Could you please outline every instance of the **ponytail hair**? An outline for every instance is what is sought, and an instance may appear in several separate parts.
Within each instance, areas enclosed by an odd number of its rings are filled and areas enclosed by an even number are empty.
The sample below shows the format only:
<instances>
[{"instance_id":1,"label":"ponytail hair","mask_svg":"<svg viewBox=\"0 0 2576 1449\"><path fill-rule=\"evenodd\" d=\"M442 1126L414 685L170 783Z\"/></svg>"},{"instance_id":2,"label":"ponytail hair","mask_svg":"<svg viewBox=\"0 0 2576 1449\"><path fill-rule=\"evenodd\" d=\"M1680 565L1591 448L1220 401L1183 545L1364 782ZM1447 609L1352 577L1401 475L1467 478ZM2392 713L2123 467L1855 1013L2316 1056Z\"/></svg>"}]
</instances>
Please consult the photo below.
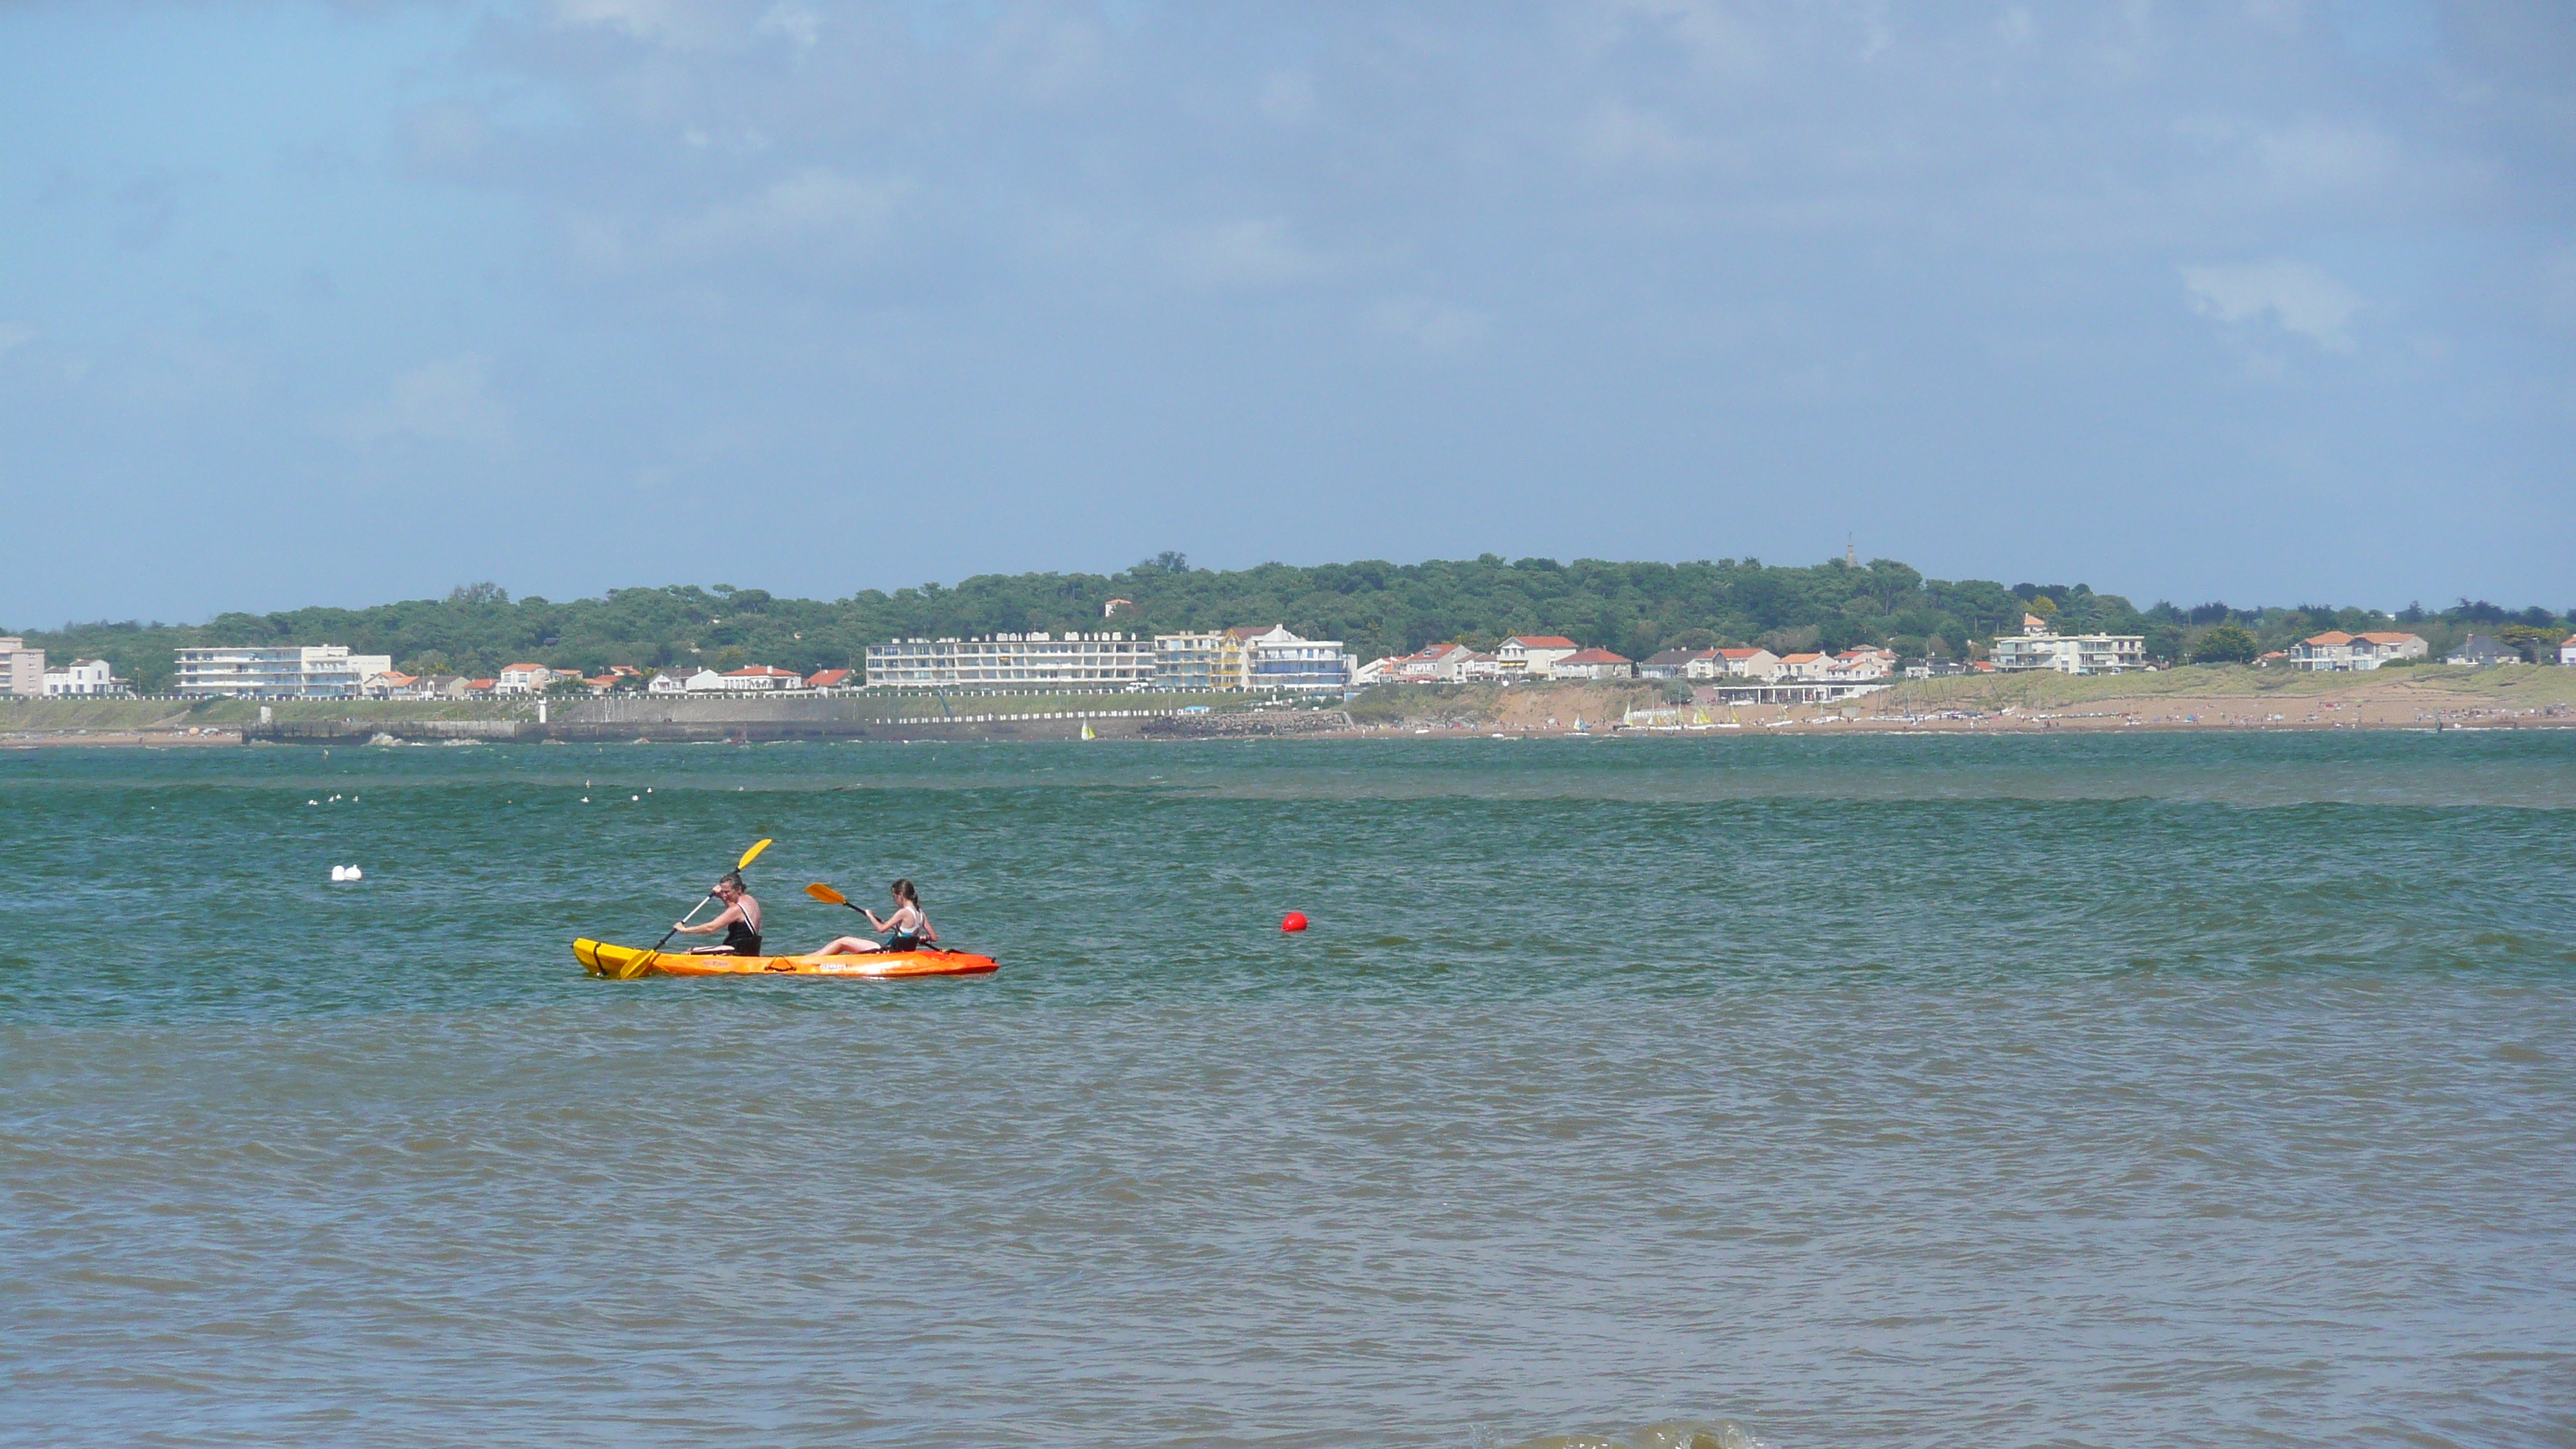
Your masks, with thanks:
<instances>
[{"instance_id":1,"label":"ponytail hair","mask_svg":"<svg viewBox=\"0 0 2576 1449\"><path fill-rule=\"evenodd\" d=\"M892 894L919 910L921 904L917 889L908 878L898 878L891 886Z\"/></svg>"}]
</instances>

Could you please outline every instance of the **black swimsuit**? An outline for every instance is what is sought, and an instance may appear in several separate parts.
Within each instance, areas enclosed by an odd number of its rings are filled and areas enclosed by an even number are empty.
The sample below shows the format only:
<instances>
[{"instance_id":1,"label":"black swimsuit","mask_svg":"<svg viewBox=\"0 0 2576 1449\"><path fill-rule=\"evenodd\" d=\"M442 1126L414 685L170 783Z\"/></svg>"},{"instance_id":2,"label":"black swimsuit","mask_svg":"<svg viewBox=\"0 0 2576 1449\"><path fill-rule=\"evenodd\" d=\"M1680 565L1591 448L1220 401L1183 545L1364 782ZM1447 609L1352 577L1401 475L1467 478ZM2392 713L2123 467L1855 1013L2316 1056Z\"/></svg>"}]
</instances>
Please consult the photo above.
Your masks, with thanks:
<instances>
[{"instance_id":1,"label":"black swimsuit","mask_svg":"<svg viewBox=\"0 0 2576 1449\"><path fill-rule=\"evenodd\" d=\"M761 954L762 933L751 929L742 921L738 919L729 923L722 947L722 953L743 956L757 956Z\"/></svg>"}]
</instances>

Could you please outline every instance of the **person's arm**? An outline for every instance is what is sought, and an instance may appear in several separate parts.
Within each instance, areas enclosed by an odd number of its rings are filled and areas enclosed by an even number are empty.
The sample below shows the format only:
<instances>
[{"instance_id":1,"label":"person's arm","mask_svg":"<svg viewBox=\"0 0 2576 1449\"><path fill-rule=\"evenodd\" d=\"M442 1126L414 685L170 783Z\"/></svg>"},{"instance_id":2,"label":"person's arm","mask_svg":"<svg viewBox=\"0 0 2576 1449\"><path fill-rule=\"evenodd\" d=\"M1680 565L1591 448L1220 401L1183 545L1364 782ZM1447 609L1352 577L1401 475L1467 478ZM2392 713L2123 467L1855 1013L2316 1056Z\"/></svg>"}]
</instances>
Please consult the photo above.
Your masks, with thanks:
<instances>
[{"instance_id":1,"label":"person's arm","mask_svg":"<svg viewBox=\"0 0 2576 1449\"><path fill-rule=\"evenodd\" d=\"M886 921L880 919L871 911L861 906L861 913L870 921L872 929L880 934L893 929Z\"/></svg>"},{"instance_id":2,"label":"person's arm","mask_svg":"<svg viewBox=\"0 0 2576 1449\"><path fill-rule=\"evenodd\" d=\"M742 913L739 905L730 905L716 917L700 925L676 924L674 929L680 933L691 934L713 934L734 921L742 919Z\"/></svg>"}]
</instances>

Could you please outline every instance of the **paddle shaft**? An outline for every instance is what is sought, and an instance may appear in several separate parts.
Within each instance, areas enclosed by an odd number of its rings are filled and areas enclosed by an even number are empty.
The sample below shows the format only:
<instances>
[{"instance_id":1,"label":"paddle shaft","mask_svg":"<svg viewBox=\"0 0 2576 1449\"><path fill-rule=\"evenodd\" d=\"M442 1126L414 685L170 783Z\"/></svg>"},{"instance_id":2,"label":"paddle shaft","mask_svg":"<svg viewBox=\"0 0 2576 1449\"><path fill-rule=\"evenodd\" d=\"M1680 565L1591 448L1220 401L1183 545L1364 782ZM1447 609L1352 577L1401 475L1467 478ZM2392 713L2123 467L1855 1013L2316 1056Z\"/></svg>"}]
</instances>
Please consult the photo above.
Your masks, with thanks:
<instances>
[{"instance_id":1,"label":"paddle shaft","mask_svg":"<svg viewBox=\"0 0 2576 1449\"><path fill-rule=\"evenodd\" d=\"M658 956L662 948L678 931L681 925L686 925L693 919L697 911L716 898L712 891L684 915L681 923L670 930L665 935L647 955L643 964L638 970L647 969Z\"/></svg>"}]
</instances>

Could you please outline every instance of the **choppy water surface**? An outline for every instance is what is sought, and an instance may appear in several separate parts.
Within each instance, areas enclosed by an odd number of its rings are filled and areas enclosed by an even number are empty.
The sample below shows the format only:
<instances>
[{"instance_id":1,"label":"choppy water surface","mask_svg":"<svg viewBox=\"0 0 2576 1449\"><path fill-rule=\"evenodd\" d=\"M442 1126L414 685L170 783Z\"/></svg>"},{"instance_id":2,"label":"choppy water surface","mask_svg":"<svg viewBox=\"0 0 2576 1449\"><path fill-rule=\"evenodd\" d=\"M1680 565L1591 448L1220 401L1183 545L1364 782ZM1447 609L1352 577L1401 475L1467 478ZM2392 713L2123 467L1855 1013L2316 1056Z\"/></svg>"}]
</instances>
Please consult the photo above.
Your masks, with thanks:
<instances>
[{"instance_id":1,"label":"choppy water surface","mask_svg":"<svg viewBox=\"0 0 2576 1449\"><path fill-rule=\"evenodd\" d=\"M1456 1445L1732 1419L1768 1444L2569 1444L2576 1429L2576 733L2027 740L1921 739L242 750L0 755L0 1211L0 1439L28 1443ZM797 894L822 879L868 901L909 873L949 939L999 955L1001 975L964 981L589 981L566 952L575 934L646 942L758 836L773 943L813 945L854 921Z\"/></svg>"}]
</instances>

